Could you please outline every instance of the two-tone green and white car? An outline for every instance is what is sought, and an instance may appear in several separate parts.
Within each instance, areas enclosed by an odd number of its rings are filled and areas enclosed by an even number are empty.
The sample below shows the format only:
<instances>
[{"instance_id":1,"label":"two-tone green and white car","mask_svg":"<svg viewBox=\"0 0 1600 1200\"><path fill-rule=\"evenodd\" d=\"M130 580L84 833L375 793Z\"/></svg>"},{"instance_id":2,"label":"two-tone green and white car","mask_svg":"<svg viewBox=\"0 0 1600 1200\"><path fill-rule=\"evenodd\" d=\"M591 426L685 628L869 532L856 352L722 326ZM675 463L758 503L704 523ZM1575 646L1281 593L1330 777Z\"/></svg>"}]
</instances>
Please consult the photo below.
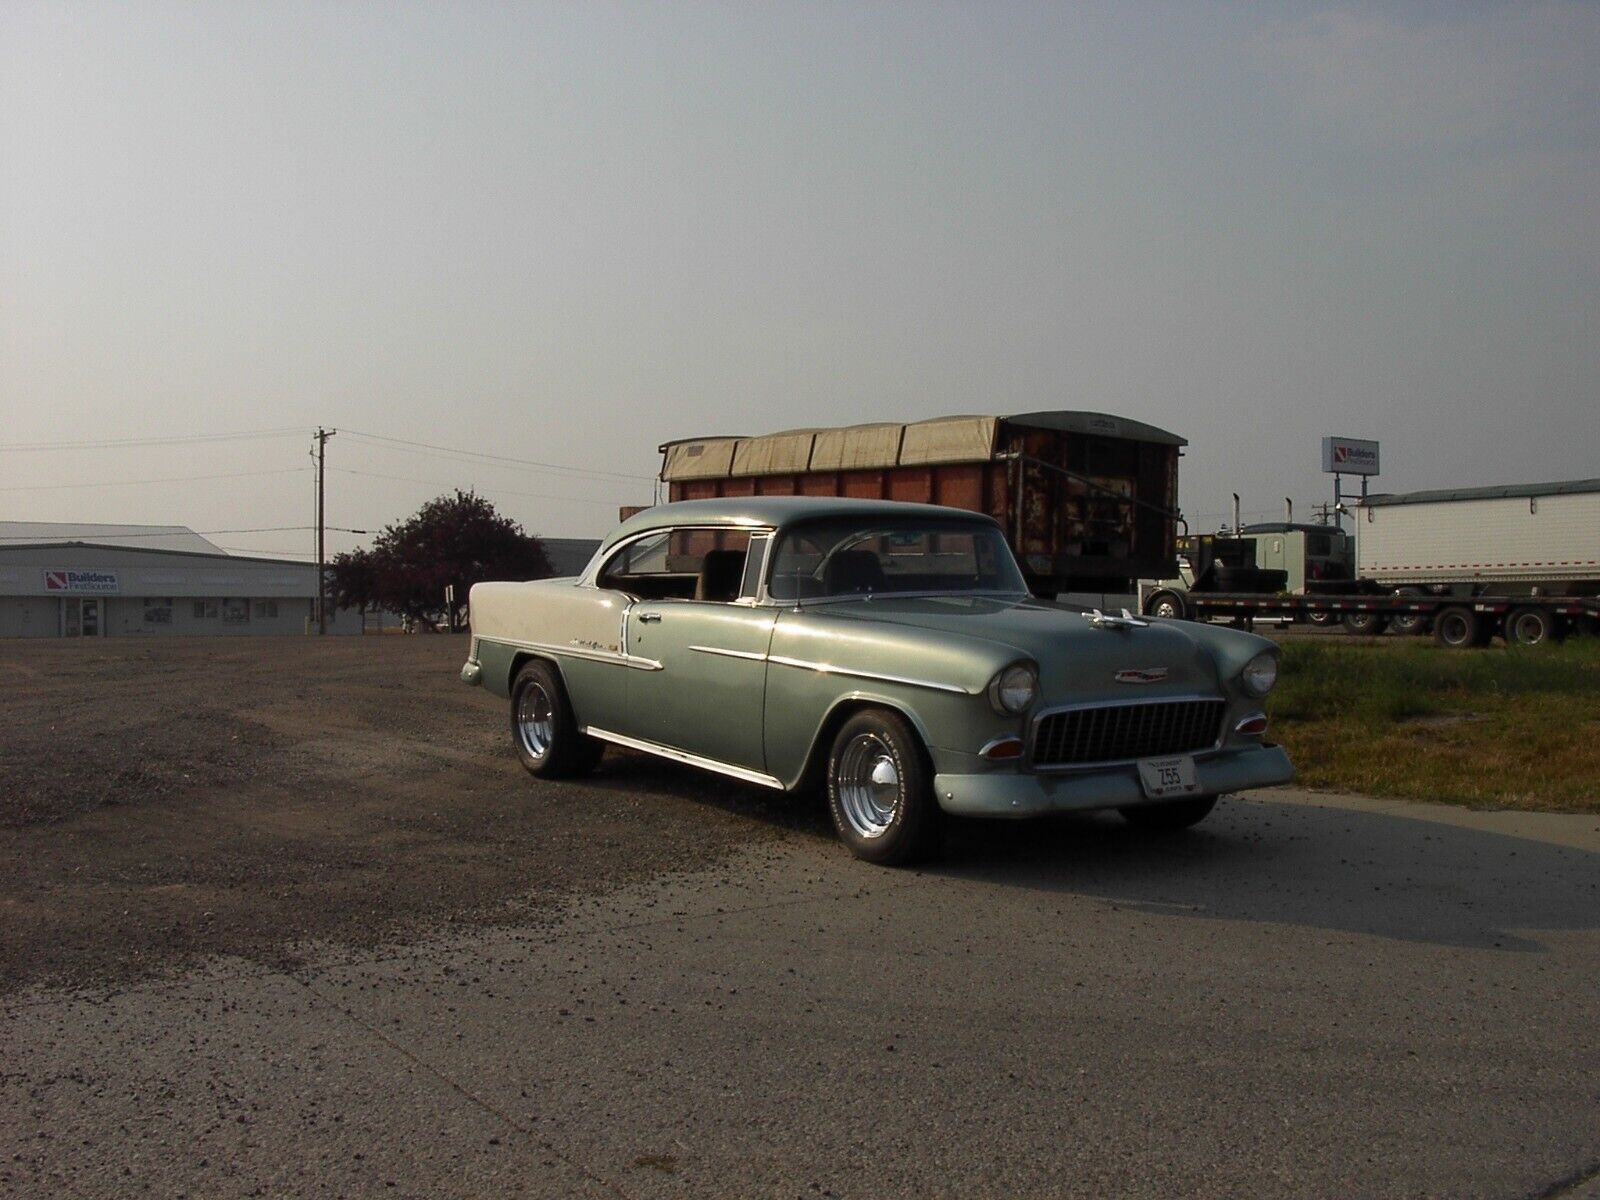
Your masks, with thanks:
<instances>
[{"instance_id":1,"label":"two-tone green and white car","mask_svg":"<svg viewBox=\"0 0 1600 1200\"><path fill-rule=\"evenodd\" d=\"M838 835L859 857L881 863L903 863L933 848L942 813L1005 818L1114 807L1135 824L1176 829L1203 819L1221 793L1287 782L1293 771L1282 749L1265 741L1263 699L1275 681L1278 655L1271 641L1235 630L1066 609L1032 599L998 525L985 515L944 507L830 498L752 497L666 503L624 521L578 578L476 585L471 592L471 651L462 678L509 699L512 742L528 771L545 778L571 777L595 768L607 744L629 747L775 789L794 791L823 782Z\"/></svg>"}]
</instances>

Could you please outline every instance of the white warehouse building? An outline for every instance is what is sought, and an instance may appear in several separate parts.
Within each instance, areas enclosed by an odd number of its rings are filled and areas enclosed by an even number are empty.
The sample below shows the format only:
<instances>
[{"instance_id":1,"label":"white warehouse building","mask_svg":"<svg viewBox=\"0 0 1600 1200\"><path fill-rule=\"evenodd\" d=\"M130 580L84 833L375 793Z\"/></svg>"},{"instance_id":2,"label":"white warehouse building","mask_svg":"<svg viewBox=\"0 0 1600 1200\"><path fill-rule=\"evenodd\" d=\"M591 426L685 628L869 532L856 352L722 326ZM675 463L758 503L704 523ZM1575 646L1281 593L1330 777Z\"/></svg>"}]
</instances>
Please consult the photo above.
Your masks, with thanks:
<instances>
[{"instance_id":1,"label":"white warehouse building","mask_svg":"<svg viewBox=\"0 0 1600 1200\"><path fill-rule=\"evenodd\" d=\"M185 526L93 525L0 521L0 638L207 635L304 635L314 627L317 568L313 563L230 554ZM359 613L329 608L328 633L357 634L363 630Z\"/></svg>"}]
</instances>

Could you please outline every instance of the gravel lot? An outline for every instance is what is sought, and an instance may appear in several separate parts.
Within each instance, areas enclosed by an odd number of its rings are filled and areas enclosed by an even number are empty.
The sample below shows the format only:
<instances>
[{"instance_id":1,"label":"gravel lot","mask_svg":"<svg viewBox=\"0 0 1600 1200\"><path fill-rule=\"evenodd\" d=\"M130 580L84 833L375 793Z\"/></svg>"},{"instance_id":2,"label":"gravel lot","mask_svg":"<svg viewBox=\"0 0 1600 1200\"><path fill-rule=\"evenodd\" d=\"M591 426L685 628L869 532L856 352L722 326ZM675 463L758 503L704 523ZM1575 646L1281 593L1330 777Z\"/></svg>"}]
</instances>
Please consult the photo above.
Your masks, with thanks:
<instances>
[{"instance_id":1,"label":"gravel lot","mask_svg":"<svg viewBox=\"0 0 1600 1200\"><path fill-rule=\"evenodd\" d=\"M957 824L941 860L920 871L884 871L850 859L832 838L819 807L632 755L611 754L596 778L561 788L529 781L509 751L501 703L455 681L464 639L0 644L0 939L0 1197L229 1196L848 1197L1461 1197L1600 1200L1600 819L1593 815L1487 812L1278 790L1227 802L1197 831L1153 840L1104 815L1031 823Z\"/></svg>"},{"instance_id":2,"label":"gravel lot","mask_svg":"<svg viewBox=\"0 0 1600 1200\"><path fill-rule=\"evenodd\" d=\"M465 637L326 638L0 643L0 859L16 868L0 874L0 989L39 979L94 984L168 972L202 954L228 954L282 966L296 961L298 943L326 939L365 945L411 936L438 923L516 920L572 891L601 891L669 869L693 869L738 846L793 830L823 832L821 809L614 750L597 776L580 786L535 785L509 749L503 702L455 681L468 646Z\"/></svg>"}]
</instances>

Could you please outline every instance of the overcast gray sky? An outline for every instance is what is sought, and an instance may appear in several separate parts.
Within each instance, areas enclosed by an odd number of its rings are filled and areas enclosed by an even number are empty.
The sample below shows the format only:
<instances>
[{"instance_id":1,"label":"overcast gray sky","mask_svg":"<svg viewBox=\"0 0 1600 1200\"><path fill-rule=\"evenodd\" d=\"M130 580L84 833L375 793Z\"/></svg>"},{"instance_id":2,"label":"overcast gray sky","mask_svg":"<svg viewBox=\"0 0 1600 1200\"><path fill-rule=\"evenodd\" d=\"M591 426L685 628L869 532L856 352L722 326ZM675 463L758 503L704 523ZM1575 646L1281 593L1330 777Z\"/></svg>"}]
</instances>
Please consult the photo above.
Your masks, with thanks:
<instances>
[{"instance_id":1,"label":"overcast gray sky","mask_svg":"<svg viewBox=\"0 0 1600 1200\"><path fill-rule=\"evenodd\" d=\"M1386 490L1600 476L1600 8L1593 4L1471 5L524 4L0 3L0 446L294 429L252 441L0 451L0 519L174 522L209 531L308 524L308 432L315 424L577 468L567 472L459 461L343 434L329 444L331 524L375 529L450 485L473 485L536 533L598 536L622 503L647 501L664 439L968 412L1082 408L1133 416L1189 437L1180 492L1191 521L1213 526L1237 487L1251 513L1322 500L1321 434L1380 439ZM218 535L228 547L307 553L309 533Z\"/></svg>"}]
</instances>

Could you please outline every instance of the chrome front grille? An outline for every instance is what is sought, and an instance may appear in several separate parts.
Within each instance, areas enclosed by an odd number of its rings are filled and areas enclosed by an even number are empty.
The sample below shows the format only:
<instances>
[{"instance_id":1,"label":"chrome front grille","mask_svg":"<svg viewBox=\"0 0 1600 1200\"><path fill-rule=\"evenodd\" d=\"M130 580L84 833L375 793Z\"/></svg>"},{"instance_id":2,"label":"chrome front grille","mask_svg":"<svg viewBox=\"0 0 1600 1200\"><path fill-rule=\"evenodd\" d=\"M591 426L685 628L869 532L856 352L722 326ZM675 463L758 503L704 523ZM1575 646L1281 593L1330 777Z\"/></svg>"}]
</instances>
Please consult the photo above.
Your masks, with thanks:
<instances>
[{"instance_id":1,"label":"chrome front grille","mask_svg":"<svg viewBox=\"0 0 1600 1200\"><path fill-rule=\"evenodd\" d=\"M1032 764L1038 768L1071 767L1189 753L1212 749L1220 742L1227 703L1221 698L1182 699L1076 708L1043 714L1035 725Z\"/></svg>"}]
</instances>

